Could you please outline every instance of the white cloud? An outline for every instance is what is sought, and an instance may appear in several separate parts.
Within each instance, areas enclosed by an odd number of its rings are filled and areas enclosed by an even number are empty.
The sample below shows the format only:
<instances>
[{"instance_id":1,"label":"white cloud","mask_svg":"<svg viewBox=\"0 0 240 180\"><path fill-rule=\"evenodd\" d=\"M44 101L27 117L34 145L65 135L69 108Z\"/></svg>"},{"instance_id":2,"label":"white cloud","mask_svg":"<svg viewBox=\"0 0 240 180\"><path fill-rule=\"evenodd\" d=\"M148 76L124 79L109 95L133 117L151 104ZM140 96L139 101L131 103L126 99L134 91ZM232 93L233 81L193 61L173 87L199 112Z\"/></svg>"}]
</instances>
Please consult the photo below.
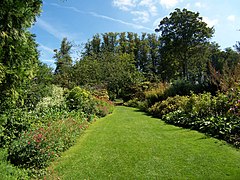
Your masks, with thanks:
<instances>
[{"instance_id":1,"label":"white cloud","mask_svg":"<svg viewBox=\"0 0 240 180\"><path fill-rule=\"evenodd\" d=\"M150 0L141 0L139 4L137 5L141 6L146 7L149 12L152 16L156 16L158 13L157 14L157 9L156 5L157 5L156 1Z\"/></svg>"},{"instance_id":2,"label":"white cloud","mask_svg":"<svg viewBox=\"0 0 240 180\"><path fill-rule=\"evenodd\" d=\"M50 48L40 43L39 42L39 47L40 49L45 51L49 53L54 53L53 49Z\"/></svg>"},{"instance_id":3,"label":"white cloud","mask_svg":"<svg viewBox=\"0 0 240 180\"><path fill-rule=\"evenodd\" d=\"M160 0L160 2L161 6L162 6L168 9L175 7L179 2L179 0Z\"/></svg>"},{"instance_id":4,"label":"white cloud","mask_svg":"<svg viewBox=\"0 0 240 180\"><path fill-rule=\"evenodd\" d=\"M191 4L189 3L187 3L184 7L184 8L189 9L191 8Z\"/></svg>"},{"instance_id":5,"label":"white cloud","mask_svg":"<svg viewBox=\"0 0 240 180\"><path fill-rule=\"evenodd\" d=\"M148 30L152 31L152 29L144 26L132 23L127 22L119 19L117 19L107 16L95 13L96 12L89 12L89 14L91 14L93 16L100 18L109 20L120 23L125 25L130 26L136 29L144 29L150 31Z\"/></svg>"},{"instance_id":6,"label":"white cloud","mask_svg":"<svg viewBox=\"0 0 240 180\"><path fill-rule=\"evenodd\" d=\"M74 7L61 6L61 5L54 3L50 3L50 5L55 6L60 8L64 8L72 10L79 13L85 14L86 12L80 10Z\"/></svg>"},{"instance_id":7,"label":"white cloud","mask_svg":"<svg viewBox=\"0 0 240 180\"><path fill-rule=\"evenodd\" d=\"M118 19L111 17L96 13L97 12L88 12L80 10L74 7L62 6L57 5L53 4L50 4L61 8L66 8L73 11L84 14L86 14L99 18L112 21L129 26L133 28L138 29L152 30L152 29L149 28L144 26L133 23L128 22ZM131 7L129 6L134 6L136 0L114 0L113 3L115 2L117 6L118 4L120 9L121 6L122 7L126 6ZM54 32L54 31L49 24L48 23L47 29L49 29L51 33ZM62 34L57 34L60 35ZM49 25L50 27L48 27Z\"/></svg>"},{"instance_id":8,"label":"white cloud","mask_svg":"<svg viewBox=\"0 0 240 180\"><path fill-rule=\"evenodd\" d=\"M196 2L195 5L196 7L201 8L205 7L205 5L200 2Z\"/></svg>"},{"instance_id":9,"label":"white cloud","mask_svg":"<svg viewBox=\"0 0 240 180\"><path fill-rule=\"evenodd\" d=\"M57 38L57 39L61 40L65 37L72 37L69 34L62 32L59 31L59 29L55 29L52 25L40 18L38 18L36 25L37 25L42 29L46 31L50 34Z\"/></svg>"},{"instance_id":10,"label":"white cloud","mask_svg":"<svg viewBox=\"0 0 240 180\"><path fill-rule=\"evenodd\" d=\"M128 11L132 8L134 8L136 5L136 0L113 0L113 5L116 7L120 8L121 10Z\"/></svg>"},{"instance_id":11,"label":"white cloud","mask_svg":"<svg viewBox=\"0 0 240 180\"><path fill-rule=\"evenodd\" d=\"M202 17L204 22L206 22L209 27L212 27L218 24L219 20L217 19L210 19L207 17L204 16Z\"/></svg>"},{"instance_id":12,"label":"white cloud","mask_svg":"<svg viewBox=\"0 0 240 180\"><path fill-rule=\"evenodd\" d=\"M227 20L231 22L235 22L236 18L236 16L234 15L229 15L227 18Z\"/></svg>"},{"instance_id":13,"label":"white cloud","mask_svg":"<svg viewBox=\"0 0 240 180\"><path fill-rule=\"evenodd\" d=\"M51 63L53 67L55 65L53 65L55 62L55 60L49 59L42 59L41 61L45 62L46 63Z\"/></svg>"},{"instance_id":14,"label":"white cloud","mask_svg":"<svg viewBox=\"0 0 240 180\"><path fill-rule=\"evenodd\" d=\"M150 16L148 12L144 11L132 11L131 14L136 15L134 16L138 17L133 19L134 21L144 23L149 22L149 18Z\"/></svg>"},{"instance_id":15,"label":"white cloud","mask_svg":"<svg viewBox=\"0 0 240 180\"><path fill-rule=\"evenodd\" d=\"M144 23L149 22L150 18L158 15L158 7L157 9L158 1L160 0L113 0L112 3L113 5L121 10L130 12L134 17L133 16L133 21L137 21L137 22L141 21L141 23Z\"/></svg>"}]
</instances>

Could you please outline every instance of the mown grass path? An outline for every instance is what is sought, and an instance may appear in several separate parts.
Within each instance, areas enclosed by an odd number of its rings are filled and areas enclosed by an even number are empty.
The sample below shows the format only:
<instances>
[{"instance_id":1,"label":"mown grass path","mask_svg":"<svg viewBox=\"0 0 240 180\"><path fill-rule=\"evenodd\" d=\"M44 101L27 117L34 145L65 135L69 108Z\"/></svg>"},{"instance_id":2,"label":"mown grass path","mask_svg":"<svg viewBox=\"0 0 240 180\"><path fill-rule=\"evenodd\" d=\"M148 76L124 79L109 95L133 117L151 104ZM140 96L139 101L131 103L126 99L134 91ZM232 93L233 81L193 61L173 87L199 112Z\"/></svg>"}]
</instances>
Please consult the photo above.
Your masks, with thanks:
<instances>
[{"instance_id":1,"label":"mown grass path","mask_svg":"<svg viewBox=\"0 0 240 180\"><path fill-rule=\"evenodd\" d=\"M58 176L62 179L240 179L240 151L227 145L223 142L213 138L209 138L202 134L195 131L188 130L165 124L161 120L149 117L133 108L121 107L116 107L113 114L99 120L92 125L80 138L77 144L63 154L63 157L53 164L50 168L54 170L54 177Z\"/></svg>"}]
</instances>

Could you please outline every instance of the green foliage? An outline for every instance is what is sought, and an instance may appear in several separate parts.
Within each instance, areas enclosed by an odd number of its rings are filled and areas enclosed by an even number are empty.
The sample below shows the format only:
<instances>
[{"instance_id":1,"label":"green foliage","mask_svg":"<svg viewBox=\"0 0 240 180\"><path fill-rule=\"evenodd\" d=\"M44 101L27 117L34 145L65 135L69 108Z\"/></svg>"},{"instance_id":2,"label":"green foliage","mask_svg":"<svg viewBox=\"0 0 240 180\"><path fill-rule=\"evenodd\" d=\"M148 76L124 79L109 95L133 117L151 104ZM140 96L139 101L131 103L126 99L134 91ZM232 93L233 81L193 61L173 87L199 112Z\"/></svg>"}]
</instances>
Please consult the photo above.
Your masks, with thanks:
<instances>
[{"instance_id":1,"label":"green foliage","mask_svg":"<svg viewBox=\"0 0 240 180\"><path fill-rule=\"evenodd\" d=\"M22 179L26 180L31 178L28 177L28 172L26 170L18 168L11 164L7 161L7 150L5 149L0 149L0 169L1 169L0 173L1 179L8 180L13 179L11 180L18 179Z\"/></svg>"},{"instance_id":2,"label":"green foliage","mask_svg":"<svg viewBox=\"0 0 240 180\"><path fill-rule=\"evenodd\" d=\"M240 52L240 43L239 40L235 46L234 46L239 54Z\"/></svg>"},{"instance_id":3,"label":"green foliage","mask_svg":"<svg viewBox=\"0 0 240 180\"><path fill-rule=\"evenodd\" d=\"M213 96L209 93L199 94L200 95L193 94L188 97L180 96L170 97L163 101L156 103L148 110L154 115L162 118L165 122L184 127L189 128L195 129L208 134L212 136L217 137L233 144L238 147L240 146L239 136L240 130L239 126L240 118L238 112L234 111L238 108L239 97L235 96L232 100L229 95L219 93L217 96ZM237 103L231 106L232 102Z\"/></svg>"},{"instance_id":4,"label":"green foliage","mask_svg":"<svg viewBox=\"0 0 240 180\"><path fill-rule=\"evenodd\" d=\"M137 70L134 64L133 56L128 54L101 53L103 54L94 55L86 57L82 60L76 63L74 67L75 71L74 82L78 85L85 85L89 84L93 85L98 84L102 84L106 85L111 101L115 98L127 96L129 87L130 87L138 83L142 78L141 74Z\"/></svg>"},{"instance_id":5,"label":"green foliage","mask_svg":"<svg viewBox=\"0 0 240 180\"><path fill-rule=\"evenodd\" d=\"M80 116L76 119L68 118L49 123L45 126L35 129L30 129L21 133L18 139L14 141L9 147L8 154L8 158L12 164L26 168L31 168L40 169L47 166L50 161L56 157L60 156L60 153L72 146L76 139L82 131L88 127L88 122Z\"/></svg>"},{"instance_id":6,"label":"green foliage","mask_svg":"<svg viewBox=\"0 0 240 180\"><path fill-rule=\"evenodd\" d=\"M137 98L133 98L135 99L132 99L124 103L125 106L137 108L143 111L147 111L145 110L148 109L148 102L146 101L141 101Z\"/></svg>"},{"instance_id":7,"label":"green foliage","mask_svg":"<svg viewBox=\"0 0 240 180\"><path fill-rule=\"evenodd\" d=\"M67 107L71 110L78 110L83 112L87 114L94 114L95 112L95 106L92 95L88 91L81 88L77 86L77 87L74 88L67 94L66 99Z\"/></svg>"},{"instance_id":8,"label":"green foliage","mask_svg":"<svg viewBox=\"0 0 240 180\"><path fill-rule=\"evenodd\" d=\"M149 112L155 116L161 118L162 118L162 116L171 112L173 112L179 110L183 110L184 106L185 107L188 100L188 97L186 96L180 96L179 95L172 97L168 97L167 99L160 102L155 103L155 104L148 109L148 113Z\"/></svg>"},{"instance_id":9,"label":"green foliage","mask_svg":"<svg viewBox=\"0 0 240 180\"><path fill-rule=\"evenodd\" d=\"M67 106L70 110L74 110L81 111L88 115L96 115L100 117L101 117L105 116L113 111L113 104L109 101L106 99L101 98L99 97L95 97L88 91L77 86L78 87L73 88L67 95L66 98L66 102Z\"/></svg>"},{"instance_id":10,"label":"green foliage","mask_svg":"<svg viewBox=\"0 0 240 180\"><path fill-rule=\"evenodd\" d=\"M137 33L129 32L124 32L118 33L108 32L110 33L105 33L101 35L97 34L90 40L85 44L85 48L83 54L83 59L87 57L88 58L96 55L100 57L104 54L112 53L116 55L119 54L127 54L133 56L134 64L139 71L144 73L149 80L157 80L152 77L156 77L159 73L159 63L160 57L158 52L160 43L159 38L156 34L149 34L143 33L139 36ZM90 64L94 64L92 61Z\"/></svg>"},{"instance_id":11,"label":"green foliage","mask_svg":"<svg viewBox=\"0 0 240 180\"><path fill-rule=\"evenodd\" d=\"M4 66L0 63L0 86L5 77L5 70Z\"/></svg>"},{"instance_id":12,"label":"green foliage","mask_svg":"<svg viewBox=\"0 0 240 180\"><path fill-rule=\"evenodd\" d=\"M0 147L2 147L8 145L14 140L18 137L21 132L27 130L31 125L34 121L33 122L33 117L26 111L23 109L18 108L14 109L10 109L6 111L2 114L0 116Z\"/></svg>"},{"instance_id":13,"label":"green foliage","mask_svg":"<svg viewBox=\"0 0 240 180\"><path fill-rule=\"evenodd\" d=\"M231 89L235 89L239 87L240 85L240 80L239 82L240 76L240 57L239 55L235 61L236 62L231 62L231 65L227 65L230 64L226 61L221 70L221 71L216 69L211 63L209 66L210 73L211 75L211 79L212 83L216 85L220 91L225 92L230 90ZM230 59L233 60L235 59Z\"/></svg>"},{"instance_id":14,"label":"green foliage","mask_svg":"<svg viewBox=\"0 0 240 180\"><path fill-rule=\"evenodd\" d=\"M55 54L54 57L56 60L56 66L54 80L55 84L59 85L62 87L67 88L71 88L72 86L71 80L72 76L72 59L70 55L72 46L72 44L66 40L68 39L64 37L61 43L61 47L59 51L55 50Z\"/></svg>"},{"instance_id":15,"label":"green foliage","mask_svg":"<svg viewBox=\"0 0 240 180\"><path fill-rule=\"evenodd\" d=\"M203 89L203 88L200 84L196 85L198 84L193 84L190 82L186 80L180 79L174 81L173 82L165 92L165 96L167 96L165 97L178 95L182 96L186 95L190 95L191 92L199 93L204 90Z\"/></svg>"},{"instance_id":16,"label":"green foliage","mask_svg":"<svg viewBox=\"0 0 240 180\"><path fill-rule=\"evenodd\" d=\"M96 115L99 117L103 117L107 115L112 113L114 109L114 107L113 103L105 99L100 99L95 97L94 100L96 104L95 105L96 111Z\"/></svg>"},{"instance_id":17,"label":"green foliage","mask_svg":"<svg viewBox=\"0 0 240 180\"><path fill-rule=\"evenodd\" d=\"M24 102L24 107L28 108L29 110L33 110L40 101L45 97L50 96L53 87L52 86L53 76L52 69L45 64L41 63L39 63L38 70L36 76L32 79L30 83L26 84L26 86L25 87L21 87L25 89Z\"/></svg>"},{"instance_id":18,"label":"green foliage","mask_svg":"<svg viewBox=\"0 0 240 180\"><path fill-rule=\"evenodd\" d=\"M143 91L144 93L144 98L140 99L140 100L149 102L148 103L148 107L150 107L155 104L155 103L160 101L165 100L169 97L173 97L177 95L183 96L186 95L190 95L192 91L197 93L202 91L203 89L204 88L200 85L194 85L192 84L188 81L179 79L179 80L174 81L172 84L165 83L161 83L151 84L147 89Z\"/></svg>"},{"instance_id":19,"label":"green foliage","mask_svg":"<svg viewBox=\"0 0 240 180\"><path fill-rule=\"evenodd\" d=\"M49 96L44 97L36 106L35 111L39 112L44 111L44 110L53 108L60 109L64 108L66 105L64 96L65 92L63 89L63 88L53 85L52 85L51 89L51 93L49 93Z\"/></svg>"},{"instance_id":20,"label":"green foliage","mask_svg":"<svg viewBox=\"0 0 240 180\"><path fill-rule=\"evenodd\" d=\"M22 129L18 127L14 128L19 130L19 131L9 143L8 159L14 164L26 168L41 169L47 166L51 160L58 156L72 145L81 132L88 127L89 123L90 122L96 119L96 115L100 117L105 116L113 111L113 104L106 100L95 98L87 91L77 86L66 94L66 103L65 101L63 88L53 86L52 95L41 100L37 105L35 110L31 113L23 111L27 116L18 116L19 119L27 121L26 117L31 119L28 124L28 128ZM10 132L15 132L11 129L9 129ZM18 125L23 125L21 121Z\"/></svg>"},{"instance_id":21,"label":"green foliage","mask_svg":"<svg viewBox=\"0 0 240 180\"><path fill-rule=\"evenodd\" d=\"M202 77L206 71L207 53L207 49L208 39L212 37L214 31L213 28L209 28L206 23L202 21L202 17L199 16L199 13L192 12L185 9L181 10L177 8L174 12L170 13L170 17L166 17L160 22L159 26L156 30L156 32L161 32L161 41L162 45L161 50L161 54L165 63L172 68L164 70L170 70L170 73L176 77L188 80L192 80L192 82L198 81L198 83L202 83L201 80Z\"/></svg>"},{"instance_id":22,"label":"green foliage","mask_svg":"<svg viewBox=\"0 0 240 180\"><path fill-rule=\"evenodd\" d=\"M27 110L29 109L17 108L13 109L9 109L5 111L0 116L0 137L1 141L0 146L3 146L8 145L19 136L19 134L28 129L32 126L36 126L39 123L43 123L52 120L56 120L62 116L67 113L66 102L65 104L64 97L63 98L64 93L63 89L55 86L53 86L52 91L49 97L46 97L41 100L36 106L36 108L32 111Z\"/></svg>"},{"instance_id":23,"label":"green foliage","mask_svg":"<svg viewBox=\"0 0 240 180\"><path fill-rule=\"evenodd\" d=\"M31 0L27 1L15 0L17 1L9 0L2 0L0 4L0 22L1 20L0 29L0 63L3 68L4 66L4 76L1 80L0 88L1 94L0 98L1 104L0 111L10 108L18 107L24 105L24 99L25 89L21 87L29 83L34 76L37 69L38 59L38 55L37 46L34 39L34 36L26 30L34 23L36 16L40 14L42 2L41 0Z\"/></svg>"},{"instance_id":24,"label":"green foliage","mask_svg":"<svg viewBox=\"0 0 240 180\"><path fill-rule=\"evenodd\" d=\"M166 99L165 93L168 88L169 88L169 84L163 83L160 83L153 85L148 89L144 91L145 98L148 103L148 106L150 106L154 104L156 102Z\"/></svg>"}]
</instances>

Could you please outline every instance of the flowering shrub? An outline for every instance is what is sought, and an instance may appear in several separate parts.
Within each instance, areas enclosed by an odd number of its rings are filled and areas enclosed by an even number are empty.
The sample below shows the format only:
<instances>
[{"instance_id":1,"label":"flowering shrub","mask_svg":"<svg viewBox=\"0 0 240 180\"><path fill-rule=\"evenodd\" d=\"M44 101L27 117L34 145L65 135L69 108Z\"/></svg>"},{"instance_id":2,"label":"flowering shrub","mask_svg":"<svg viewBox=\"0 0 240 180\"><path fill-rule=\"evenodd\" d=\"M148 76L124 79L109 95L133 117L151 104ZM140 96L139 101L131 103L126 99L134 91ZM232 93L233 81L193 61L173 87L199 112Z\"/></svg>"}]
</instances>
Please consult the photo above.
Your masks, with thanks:
<instances>
[{"instance_id":1,"label":"flowering shrub","mask_svg":"<svg viewBox=\"0 0 240 180\"><path fill-rule=\"evenodd\" d=\"M49 162L71 146L84 129L88 127L90 122L96 119L96 116L102 117L112 112L114 106L110 101L93 97L89 92L78 87L75 88L68 93L65 102L64 95L62 88L54 87L55 91L51 97L44 98L37 106L34 112L25 112L28 119L31 119L32 124L29 123L29 126L21 129L15 137L9 147L8 154L8 159L15 165L27 168L41 169L47 166ZM26 118L24 117L17 116L21 119Z\"/></svg>"},{"instance_id":2,"label":"flowering shrub","mask_svg":"<svg viewBox=\"0 0 240 180\"><path fill-rule=\"evenodd\" d=\"M52 84L53 88L52 86L52 91L51 96L45 97L36 105L36 107L35 111L40 111L45 109L54 108L60 108L61 106L65 106L65 103L64 92L63 88L53 85Z\"/></svg>"},{"instance_id":3,"label":"flowering shrub","mask_svg":"<svg viewBox=\"0 0 240 180\"><path fill-rule=\"evenodd\" d=\"M96 97L95 96L94 100L96 104L95 106L96 108L96 115L99 117L103 117L113 112L114 106L112 102L105 99L100 99Z\"/></svg>"},{"instance_id":4,"label":"flowering shrub","mask_svg":"<svg viewBox=\"0 0 240 180\"><path fill-rule=\"evenodd\" d=\"M179 126L198 130L205 133L218 138L223 139L233 144L237 147L240 147L240 131L239 100L236 100L236 95L231 97L227 94L218 93L217 96L213 96L209 93L205 93L203 94L192 94L189 97L185 96L180 96L170 97L163 101L155 103L149 110L150 113L154 115L162 118L165 122Z\"/></svg>"},{"instance_id":5,"label":"flowering shrub","mask_svg":"<svg viewBox=\"0 0 240 180\"><path fill-rule=\"evenodd\" d=\"M80 121L78 116L79 119L75 120L71 118L69 118L53 122L41 127L42 128L32 129L24 132L20 134L19 139L14 141L9 148L8 157L12 164L20 166L27 168L35 168L37 169L45 167L51 160L60 155L60 153L64 151L70 147L83 130L89 126L88 120L84 119Z\"/></svg>"},{"instance_id":6,"label":"flowering shrub","mask_svg":"<svg viewBox=\"0 0 240 180\"><path fill-rule=\"evenodd\" d=\"M235 101L233 106L229 109L229 113L230 112L236 115L240 116L240 100L236 100L238 101Z\"/></svg>"},{"instance_id":7,"label":"flowering shrub","mask_svg":"<svg viewBox=\"0 0 240 180\"><path fill-rule=\"evenodd\" d=\"M229 102L231 106L229 109L229 112L238 116L240 116L240 84L239 87L235 88L233 88L227 92L228 98L229 98Z\"/></svg>"}]
</instances>

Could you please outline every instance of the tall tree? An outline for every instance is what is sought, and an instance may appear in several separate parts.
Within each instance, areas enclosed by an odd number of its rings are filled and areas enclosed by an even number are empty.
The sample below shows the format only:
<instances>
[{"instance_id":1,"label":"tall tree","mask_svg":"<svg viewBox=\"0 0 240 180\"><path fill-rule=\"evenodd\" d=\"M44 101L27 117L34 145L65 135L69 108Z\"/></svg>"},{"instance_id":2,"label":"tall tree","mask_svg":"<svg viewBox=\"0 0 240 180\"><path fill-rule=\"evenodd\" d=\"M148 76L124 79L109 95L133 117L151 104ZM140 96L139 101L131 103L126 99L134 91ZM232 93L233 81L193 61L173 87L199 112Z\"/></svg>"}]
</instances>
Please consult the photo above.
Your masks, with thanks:
<instances>
[{"instance_id":1,"label":"tall tree","mask_svg":"<svg viewBox=\"0 0 240 180\"><path fill-rule=\"evenodd\" d=\"M54 58L56 59L56 63L55 76L55 83L63 87L68 88L69 88L71 84L70 79L71 81L72 71L71 72L72 64L72 59L70 55L71 53L72 44L66 39L68 38L63 38L62 43L61 41L61 46L59 52L58 50L54 50L55 52Z\"/></svg>"},{"instance_id":2,"label":"tall tree","mask_svg":"<svg viewBox=\"0 0 240 180\"><path fill-rule=\"evenodd\" d=\"M234 46L239 54L240 52L240 42L239 40L235 46Z\"/></svg>"},{"instance_id":3,"label":"tall tree","mask_svg":"<svg viewBox=\"0 0 240 180\"><path fill-rule=\"evenodd\" d=\"M1 0L0 3L0 65L3 75L1 75L0 92L1 92L0 99L1 104L0 109L4 108L2 107L8 108L12 107L16 105L20 106L24 104L24 99L22 99L22 94L23 96L25 90L21 88L33 78L37 68L38 64L38 55L37 46L34 37L28 30L35 21L36 17L41 12L42 0L29 0L25 1L19 0Z\"/></svg>"},{"instance_id":4,"label":"tall tree","mask_svg":"<svg viewBox=\"0 0 240 180\"><path fill-rule=\"evenodd\" d=\"M214 32L214 28L209 28L199 15L199 13L192 12L185 9L181 10L176 8L174 12L170 13L170 17L165 17L160 23L155 32L161 32L161 37L163 52L172 55L165 55L165 58L168 58L168 61L170 61L180 70L180 74L181 78L189 80L190 76L190 69L195 67L198 63L207 63L205 62L201 62L202 58L195 59L202 56L202 53L206 53L203 50L208 41L212 36ZM199 51L197 50L201 49L201 55Z\"/></svg>"},{"instance_id":5,"label":"tall tree","mask_svg":"<svg viewBox=\"0 0 240 180\"><path fill-rule=\"evenodd\" d=\"M127 33L124 32L120 33L119 38L118 42L119 40L119 51L122 53L126 53L127 51L127 45L126 34Z\"/></svg>"}]
</instances>

